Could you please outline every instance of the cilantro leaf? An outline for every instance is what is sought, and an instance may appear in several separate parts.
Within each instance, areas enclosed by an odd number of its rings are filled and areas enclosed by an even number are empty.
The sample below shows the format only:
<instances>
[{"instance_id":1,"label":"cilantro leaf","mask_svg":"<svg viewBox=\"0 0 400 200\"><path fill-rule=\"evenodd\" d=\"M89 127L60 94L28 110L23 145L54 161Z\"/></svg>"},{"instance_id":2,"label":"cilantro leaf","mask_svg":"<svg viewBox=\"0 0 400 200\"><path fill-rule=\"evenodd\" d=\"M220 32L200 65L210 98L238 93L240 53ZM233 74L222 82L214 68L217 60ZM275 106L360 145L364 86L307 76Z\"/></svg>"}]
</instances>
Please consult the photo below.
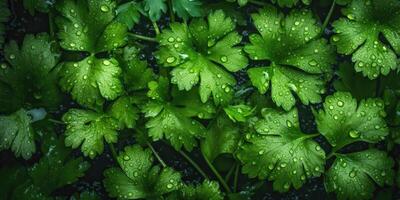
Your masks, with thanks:
<instances>
[{"instance_id":1,"label":"cilantro leaf","mask_svg":"<svg viewBox=\"0 0 400 200\"><path fill-rule=\"evenodd\" d=\"M120 153L118 157L118 161L122 169L116 167L105 170L104 174L105 178L103 181L105 187L110 197L116 197L119 199L146 199L159 198L166 194L178 189L181 185L181 177L179 173L174 171L172 168L166 168L160 169L159 165L153 165L153 159L151 151L148 149L143 149L138 145L126 147L124 152Z\"/></svg>"},{"instance_id":2,"label":"cilantro leaf","mask_svg":"<svg viewBox=\"0 0 400 200\"><path fill-rule=\"evenodd\" d=\"M221 114L212 121L207 129L205 136L201 143L201 150L205 157L212 163L219 155L226 153L233 153L237 148L240 137L239 127L234 123L225 115Z\"/></svg>"},{"instance_id":3,"label":"cilantro leaf","mask_svg":"<svg viewBox=\"0 0 400 200\"><path fill-rule=\"evenodd\" d=\"M31 118L26 110L21 109L16 112L8 116L4 116L0 115L0 150L7 149L11 149L14 153L16 157L22 157L25 159L29 159L36 150L34 138L35 136L33 127L31 125Z\"/></svg>"},{"instance_id":4,"label":"cilantro leaf","mask_svg":"<svg viewBox=\"0 0 400 200\"><path fill-rule=\"evenodd\" d=\"M242 171L250 177L268 178L269 181L274 181L273 186L274 190L282 192L288 191L292 184L295 189L299 188L309 179L320 176L324 169L325 161L325 153L318 144L312 139L313 135L308 135L301 132L299 126L297 110L294 109L288 112L278 112L271 109L265 111L264 119L256 122L255 127L257 133L246 135L246 143L240 149L237 156L244 165Z\"/></svg>"},{"instance_id":5,"label":"cilantro leaf","mask_svg":"<svg viewBox=\"0 0 400 200\"><path fill-rule=\"evenodd\" d=\"M383 101L379 99L372 99L363 100L357 104L357 100L352 97L350 93L344 92L338 92L333 95L326 98L324 105L324 109L315 114L317 126L320 133L326 137L330 144L336 148L344 147L344 146L357 141L363 141L373 143L375 143L381 140L388 135L388 129L384 117L386 115L384 110Z\"/></svg>"},{"instance_id":6,"label":"cilantro leaf","mask_svg":"<svg viewBox=\"0 0 400 200\"><path fill-rule=\"evenodd\" d=\"M337 192L337 199L370 199L373 197L373 193L375 189L375 183L382 187L386 184L390 185L393 183L394 173L392 169L394 165L394 161L384 152L373 149L363 151L349 154L336 154L337 157L331 168L327 172L325 181L325 185L328 192Z\"/></svg>"},{"instance_id":7,"label":"cilantro leaf","mask_svg":"<svg viewBox=\"0 0 400 200\"><path fill-rule=\"evenodd\" d=\"M40 34L36 36L32 35L26 35L20 48L15 40L6 45L4 51L6 59L9 65L5 64L4 63L0 69L0 111L7 112L13 112L22 107L44 107L53 110L57 109L61 99L60 92L57 86L57 75L58 71L55 68L58 62L59 55L52 47L52 43L49 39L48 35L44 34Z\"/></svg>"},{"instance_id":8,"label":"cilantro leaf","mask_svg":"<svg viewBox=\"0 0 400 200\"><path fill-rule=\"evenodd\" d=\"M132 1L128 2L118 6L118 7L116 10L117 15L115 20L124 24L129 28L127 29L132 29L135 24L139 23L140 17L140 6L137 2Z\"/></svg>"},{"instance_id":9,"label":"cilantro leaf","mask_svg":"<svg viewBox=\"0 0 400 200\"><path fill-rule=\"evenodd\" d=\"M195 200L223 200L224 198L217 182L213 181L205 180L202 184L195 186L191 185L183 187L182 189L177 192L173 193L166 198L169 200L188 200L186 199Z\"/></svg>"},{"instance_id":10,"label":"cilantro leaf","mask_svg":"<svg viewBox=\"0 0 400 200\"><path fill-rule=\"evenodd\" d=\"M161 77L158 83L156 82L150 82L149 85L150 91L148 92L148 96L153 99L146 104L143 109L145 116L149 119L146 124L149 136L155 141L159 140L165 137L176 150L180 150L183 146L190 152L197 143L196 139L203 137L204 133L204 128L201 123L191 118L192 116L198 113L188 112L186 110L178 100L178 106L170 103L168 99L169 84L167 79ZM207 105L200 102L197 106L204 106ZM202 114L202 111L198 112Z\"/></svg>"},{"instance_id":11,"label":"cilantro leaf","mask_svg":"<svg viewBox=\"0 0 400 200\"><path fill-rule=\"evenodd\" d=\"M362 72L362 74L370 79L375 79L381 74L386 75L392 70L397 69L396 54L400 54L400 38L398 34L400 30L400 2L393 0L383 0L385 1L371 0L367 1L361 0L355 0L342 10L343 14L348 18L341 18L333 23L334 30L336 34L332 37L332 41L337 47L339 53L347 55L352 55L352 61L355 62L354 68L358 72ZM381 34L385 41L380 38ZM387 39L388 44L385 43Z\"/></svg>"},{"instance_id":12,"label":"cilantro leaf","mask_svg":"<svg viewBox=\"0 0 400 200\"><path fill-rule=\"evenodd\" d=\"M103 104L104 99L113 100L122 94L122 84L119 78L121 71L119 64L114 58L106 59L95 58L94 54L107 51L111 51L126 44L126 37L127 27L119 22L114 21L115 14L114 10L116 5L114 1L106 0L93 1L87 0L80 1L66 0L58 3L56 7L61 16L56 18L56 23L59 28L58 35L61 41L60 44L63 49L71 51L85 51L90 53L90 56L78 62L64 62L60 74L61 78L60 83L61 87L66 91L71 92L72 96L78 103L92 108Z\"/></svg>"},{"instance_id":13,"label":"cilantro leaf","mask_svg":"<svg viewBox=\"0 0 400 200\"><path fill-rule=\"evenodd\" d=\"M274 102L286 110L290 110L295 104L295 99L292 92L296 93L303 104L316 103L321 102L320 95L324 93L324 87L325 81L322 75L329 75L332 70L330 66L335 63L334 51L320 35L321 30L316 21L312 16L311 12L307 10L294 10L285 16L272 6L268 6L252 16L255 25L259 33L250 35L250 42L252 43L245 46L245 50L253 60L268 60L273 63L268 67L250 69L248 73L253 84L261 92L265 93L271 84L271 95Z\"/></svg>"},{"instance_id":14,"label":"cilantro leaf","mask_svg":"<svg viewBox=\"0 0 400 200\"><path fill-rule=\"evenodd\" d=\"M227 104L232 97L233 93L232 87L236 84L234 77L226 71L235 72L247 66L248 62L247 58L243 54L241 48L236 46L241 42L241 37L238 33L234 32L235 25L233 21L229 18L220 10L212 13L208 17L208 21L201 19L194 19L189 25L174 23L170 25L170 29L165 31L158 37L161 45L160 50L157 52L158 62L165 67L173 67L171 82L177 85L180 90L191 90L195 85L200 84L199 92L202 102L206 102L212 94L215 104Z\"/></svg>"},{"instance_id":15,"label":"cilantro leaf","mask_svg":"<svg viewBox=\"0 0 400 200\"><path fill-rule=\"evenodd\" d=\"M144 0L144 8L148 13L149 18L153 21L157 21L160 19L161 15L167 11L167 6L165 2L165 0Z\"/></svg>"},{"instance_id":16,"label":"cilantro leaf","mask_svg":"<svg viewBox=\"0 0 400 200\"><path fill-rule=\"evenodd\" d=\"M151 68L149 68L147 62L140 60L139 55L139 49L134 47L128 46L124 48L123 55L120 59L119 57L118 60L122 69L123 75L124 84L126 87L127 91L131 92L139 90L146 89L149 82L153 80L155 75Z\"/></svg>"},{"instance_id":17,"label":"cilantro leaf","mask_svg":"<svg viewBox=\"0 0 400 200\"><path fill-rule=\"evenodd\" d=\"M94 158L97 154L101 154L104 148L103 139L108 143L116 143L117 139L118 121L108 115L103 113L99 113L88 110L70 109L61 119L66 123L67 127L65 133L66 136L65 141L65 145L73 148L77 148L81 145L81 150L85 156L89 156L90 158Z\"/></svg>"},{"instance_id":18,"label":"cilantro leaf","mask_svg":"<svg viewBox=\"0 0 400 200\"><path fill-rule=\"evenodd\" d=\"M247 118L248 117L253 114L254 108L253 110L250 106L242 104L238 104L240 105L232 105L225 107L224 108L225 113L227 114L230 119L234 122L238 121L239 122L246 122Z\"/></svg>"},{"instance_id":19,"label":"cilantro leaf","mask_svg":"<svg viewBox=\"0 0 400 200\"><path fill-rule=\"evenodd\" d=\"M71 154L72 150L65 147L63 138L56 138L53 136L49 136L43 141L42 149L44 156L29 170L29 174L32 180L33 186L39 188L39 191L48 196L55 190L62 187L70 184L76 181L81 177L84 176L85 171L89 170L90 164L86 161L84 161L82 157L73 158Z\"/></svg>"},{"instance_id":20,"label":"cilantro leaf","mask_svg":"<svg viewBox=\"0 0 400 200\"><path fill-rule=\"evenodd\" d=\"M272 0L273 3L277 3L279 6L284 7L292 7L296 5L299 1L300 0ZM304 4L309 5L311 2L311 0L301 0Z\"/></svg>"},{"instance_id":21,"label":"cilantro leaf","mask_svg":"<svg viewBox=\"0 0 400 200\"><path fill-rule=\"evenodd\" d=\"M202 16L202 12L201 5L202 5L201 1L197 0L172 0L172 7L174 12L178 14L177 15L185 20L188 20L189 17L198 17Z\"/></svg>"},{"instance_id":22,"label":"cilantro leaf","mask_svg":"<svg viewBox=\"0 0 400 200\"><path fill-rule=\"evenodd\" d=\"M139 114L140 110L133 103L130 97L126 96L121 96L123 97L118 98L111 106L109 110L109 115L118 120L118 122L120 129L127 128L132 128L135 126L136 122L139 118Z\"/></svg>"},{"instance_id":23,"label":"cilantro leaf","mask_svg":"<svg viewBox=\"0 0 400 200\"><path fill-rule=\"evenodd\" d=\"M0 51L3 47L4 39L5 27L3 23L7 22L10 15L11 14L8 8L8 5L7 0L1 0L0 3Z\"/></svg>"},{"instance_id":24,"label":"cilantro leaf","mask_svg":"<svg viewBox=\"0 0 400 200\"><path fill-rule=\"evenodd\" d=\"M61 75L60 84L63 90L70 91L72 95L79 103L91 107L101 106L104 102L104 99L112 100L121 95L123 91L123 87L119 77L121 73L121 69L118 64L118 61L114 59L99 59L94 56L90 56L79 62L67 62L63 63L60 72Z\"/></svg>"}]
</instances>

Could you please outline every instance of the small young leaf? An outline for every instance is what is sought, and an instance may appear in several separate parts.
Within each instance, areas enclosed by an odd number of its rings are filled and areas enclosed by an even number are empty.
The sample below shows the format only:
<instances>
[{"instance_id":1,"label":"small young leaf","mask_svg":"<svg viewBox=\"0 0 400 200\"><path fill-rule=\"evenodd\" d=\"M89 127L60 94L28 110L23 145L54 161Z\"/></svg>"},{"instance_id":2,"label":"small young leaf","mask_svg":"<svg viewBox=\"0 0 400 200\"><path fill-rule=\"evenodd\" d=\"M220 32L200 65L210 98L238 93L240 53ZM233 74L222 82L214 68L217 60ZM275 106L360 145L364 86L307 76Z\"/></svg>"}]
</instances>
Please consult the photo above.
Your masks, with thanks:
<instances>
[{"instance_id":1,"label":"small young leaf","mask_svg":"<svg viewBox=\"0 0 400 200\"><path fill-rule=\"evenodd\" d=\"M118 98L111 106L109 110L109 115L116 119L118 121L119 127L120 129L127 128L132 129L135 125L139 117L139 114L140 110L133 103L130 97L126 96L125 96Z\"/></svg>"},{"instance_id":2,"label":"small young leaf","mask_svg":"<svg viewBox=\"0 0 400 200\"><path fill-rule=\"evenodd\" d=\"M197 0L172 0L173 10L178 16L188 21L189 17L199 17L202 15L202 11L201 7L202 5L201 1Z\"/></svg>"},{"instance_id":3,"label":"small young leaf","mask_svg":"<svg viewBox=\"0 0 400 200\"><path fill-rule=\"evenodd\" d=\"M153 21L157 21L160 19L161 15L167 11L167 6L165 2L165 0L144 0L145 5L144 7L147 12L148 12L149 18Z\"/></svg>"},{"instance_id":4,"label":"small young leaf","mask_svg":"<svg viewBox=\"0 0 400 200\"><path fill-rule=\"evenodd\" d=\"M118 6L118 7L116 10L117 15L115 20L124 24L129 28L127 29L132 29L135 24L139 23L140 18L140 14L139 9L140 9L139 4L133 1L129 1L131 2L128 2Z\"/></svg>"}]
</instances>

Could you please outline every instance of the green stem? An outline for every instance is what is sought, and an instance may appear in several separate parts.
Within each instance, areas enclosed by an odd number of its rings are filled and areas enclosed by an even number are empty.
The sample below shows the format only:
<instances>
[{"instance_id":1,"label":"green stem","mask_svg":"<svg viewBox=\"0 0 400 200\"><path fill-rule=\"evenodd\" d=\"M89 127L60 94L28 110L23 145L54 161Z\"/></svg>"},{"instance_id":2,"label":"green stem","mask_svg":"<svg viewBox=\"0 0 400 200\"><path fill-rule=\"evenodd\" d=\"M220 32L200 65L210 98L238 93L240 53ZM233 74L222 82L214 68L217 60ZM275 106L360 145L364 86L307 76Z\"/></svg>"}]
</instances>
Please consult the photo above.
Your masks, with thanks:
<instances>
[{"instance_id":1,"label":"green stem","mask_svg":"<svg viewBox=\"0 0 400 200\"><path fill-rule=\"evenodd\" d=\"M154 148L151 143L147 142L147 145L151 150L157 159L164 168L168 167L167 166L165 163Z\"/></svg>"},{"instance_id":2,"label":"green stem","mask_svg":"<svg viewBox=\"0 0 400 200\"><path fill-rule=\"evenodd\" d=\"M195 169L206 179L208 179L208 177L205 172L201 169L199 165L190 158L186 153L181 150L177 152L179 152Z\"/></svg>"},{"instance_id":3,"label":"green stem","mask_svg":"<svg viewBox=\"0 0 400 200\"><path fill-rule=\"evenodd\" d=\"M155 22L152 22L154 28L157 36L158 35L160 34L160 30L157 24L157 22L153 21Z\"/></svg>"},{"instance_id":4,"label":"green stem","mask_svg":"<svg viewBox=\"0 0 400 200\"><path fill-rule=\"evenodd\" d=\"M322 26L322 33L323 33L329 22L335 8L336 2L336 0L333 0L332 4L328 13L328 14L325 19Z\"/></svg>"},{"instance_id":5,"label":"green stem","mask_svg":"<svg viewBox=\"0 0 400 200\"><path fill-rule=\"evenodd\" d=\"M238 179L240 170L240 166L241 165L237 164L235 172L234 181L233 191L236 193L237 191L238 183Z\"/></svg>"},{"instance_id":6,"label":"green stem","mask_svg":"<svg viewBox=\"0 0 400 200\"><path fill-rule=\"evenodd\" d=\"M227 182L228 183L236 167L236 165L233 165L229 170L227 174L226 174L224 179L226 183Z\"/></svg>"},{"instance_id":7,"label":"green stem","mask_svg":"<svg viewBox=\"0 0 400 200\"><path fill-rule=\"evenodd\" d=\"M51 11L50 10L48 16L49 26L49 30L51 38L54 38L55 34L54 33L54 25L53 16L53 12Z\"/></svg>"},{"instance_id":8,"label":"green stem","mask_svg":"<svg viewBox=\"0 0 400 200\"><path fill-rule=\"evenodd\" d=\"M49 119L47 120L56 124L65 125L65 123L61 121L53 119Z\"/></svg>"},{"instance_id":9,"label":"green stem","mask_svg":"<svg viewBox=\"0 0 400 200\"><path fill-rule=\"evenodd\" d=\"M336 155L336 153L337 152L333 151L329 154L328 155L326 158L327 161L329 159Z\"/></svg>"},{"instance_id":10,"label":"green stem","mask_svg":"<svg viewBox=\"0 0 400 200\"><path fill-rule=\"evenodd\" d=\"M206 156L203 155L204 158L207 164L213 172L214 174L220 182L226 191L226 192L231 193L231 190L228 185L219 173L212 164L206 157Z\"/></svg>"},{"instance_id":11,"label":"green stem","mask_svg":"<svg viewBox=\"0 0 400 200\"><path fill-rule=\"evenodd\" d=\"M261 6L266 6L267 4L267 3L256 0L249 0L250 3Z\"/></svg>"},{"instance_id":12,"label":"green stem","mask_svg":"<svg viewBox=\"0 0 400 200\"><path fill-rule=\"evenodd\" d=\"M118 158L114 145L111 143L109 143L109 147L111 151L112 156L115 162L117 162L119 165Z\"/></svg>"},{"instance_id":13,"label":"green stem","mask_svg":"<svg viewBox=\"0 0 400 200\"><path fill-rule=\"evenodd\" d=\"M171 22L175 22L175 15L174 14L171 0L168 0L169 12L170 16L170 20Z\"/></svg>"},{"instance_id":14,"label":"green stem","mask_svg":"<svg viewBox=\"0 0 400 200\"><path fill-rule=\"evenodd\" d=\"M137 39L148 41L153 42L157 42L159 41L155 38L153 38L145 36L132 33L128 33L128 35Z\"/></svg>"}]
</instances>

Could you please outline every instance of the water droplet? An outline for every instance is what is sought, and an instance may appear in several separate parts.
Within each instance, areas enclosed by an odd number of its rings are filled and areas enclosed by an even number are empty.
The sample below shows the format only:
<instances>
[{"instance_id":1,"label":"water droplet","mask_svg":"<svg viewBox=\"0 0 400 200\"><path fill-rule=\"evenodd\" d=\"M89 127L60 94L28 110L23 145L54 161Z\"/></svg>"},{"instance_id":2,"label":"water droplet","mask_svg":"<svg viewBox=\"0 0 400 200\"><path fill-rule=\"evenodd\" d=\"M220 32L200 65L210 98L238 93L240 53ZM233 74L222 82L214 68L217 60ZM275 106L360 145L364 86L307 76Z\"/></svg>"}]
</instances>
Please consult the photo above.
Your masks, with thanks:
<instances>
[{"instance_id":1,"label":"water droplet","mask_svg":"<svg viewBox=\"0 0 400 200\"><path fill-rule=\"evenodd\" d=\"M17 57L13 54L10 54L9 58L12 60L16 58Z\"/></svg>"},{"instance_id":2,"label":"water droplet","mask_svg":"<svg viewBox=\"0 0 400 200\"><path fill-rule=\"evenodd\" d=\"M111 64L112 63L108 60L104 60L103 63L106 67L107 66Z\"/></svg>"},{"instance_id":3,"label":"water droplet","mask_svg":"<svg viewBox=\"0 0 400 200\"><path fill-rule=\"evenodd\" d=\"M126 154L123 158L123 160L128 161L130 160L130 157L127 155Z\"/></svg>"},{"instance_id":4,"label":"water droplet","mask_svg":"<svg viewBox=\"0 0 400 200\"><path fill-rule=\"evenodd\" d=\"M268 169L270 170L274 169L274 165L273 164L269 164L271 165L268 165Z\"/></svg>"},{"instance_id":5,"label":"water droplet","mask_svg":"<svg viewBox=\"0 0 400 200\"><path fill-rule=\"evenodd\" d=\"M220 60L222 61L220 62L226 63L228 60L227 56L221 56Z\"/></svg>"},{"instance_id":6,"label":"water droplet","mask_svg":"<svg viewBox=\"0 0 400 200\"><path fill-rule=\"evenodd\" d=\"M264 152L264 150L261 150L257 153L260 155L262 155Z\"/></svg>"},{"instance_id":7,"label":"water droplet","mask_svg":"<svg viewBox=\"0 0 400 200\"><path fill-rule=\"evenodd\" d=\"M332 40L335 42L337 42L341 39L339 37L335 35L335 36L332 37Z\"/></svg>"},{"instance_id":8,"label":"water droplet","mask_svg":"<svg viewBox=\"0 0 400 200\"><path fill-rule=\"evenodd\" d=\"M309 64L309 65L314 66L316 66L318 64L316 60L314 60L314 59L310 61Z\"/></svg>"},{"instance_id":9,"label":"water droplet","mask_svg":"<svg viewBox=\"0 0 400 200\"><path fill-rule=\"evenodd\" d=\"M168 37L168 42L172 42L171 43L175 41L175 38L171 37L169 39Z\"/></svg>"},{"instance_id":10,"label":"water droplet","mask_svg":"<svg viewBox=\"0 0 400 200\"><path fill-rule=\"evenodd\" d=\"M167 184L167 188L170 189L174 186L171 184Z\"/></svg>"},{"instance_id":11,"label":"water droplet","mask_svg":"<svg viewBox=\"0 0 400 200\"><path fill-rule=\"evenodd\" d=\"M170 64L174 62L175 62L176 58L172 56L170 57L168 57L166 61L168 61L166 62Z\"/></svg>"},{"instance_id":12,"label":"water droplet","mask_svg":"<svg viewBox=\"0 0 400 200\"><path fill-rule=\"evenodd\" d=\"M109 7L107 5L103 5L100 7L101 11L106 12L110 11L109 10Z\"/></svg>"},{"instance_id":13,"label":"water droplet","mask_svg":"<svg viewBox=\"0 0 400 200\"><path fill-rule=\"evenodd\" d=\"M356 138L360 137L360 132L356 130L353 130L349 131L349 136L352 138Z\"/></svg>"},{"instance_id":14,"label":"water droplet","mask_svg":"<svg viewBox=\"0 0 400 200\"><path fill-rule=\"evenodd\" d=\"M356 176L356 171L352 170L349 174L350 177L353 178Z\"/></svg>"},{"instance_id":15,"label":"water droplet","mask_svg":"<svg viewBox=\"0 0 400 200\"><path fill-rule=\"evenodd\" d=\"M7 68L7 64L3 63L2 62L1 67L2 69L6 69Z\"/></svg>"},{"instance_id":16,"label":"water droplet","mask_svg":"<svg viewBox=\"0 0 400 200\"><path fill-rule=\"evenodd\" d=\"M338 101L337 104L339 107L343 107L344 106L344 102L342 101Z\"/></svg>"}]
</instances>

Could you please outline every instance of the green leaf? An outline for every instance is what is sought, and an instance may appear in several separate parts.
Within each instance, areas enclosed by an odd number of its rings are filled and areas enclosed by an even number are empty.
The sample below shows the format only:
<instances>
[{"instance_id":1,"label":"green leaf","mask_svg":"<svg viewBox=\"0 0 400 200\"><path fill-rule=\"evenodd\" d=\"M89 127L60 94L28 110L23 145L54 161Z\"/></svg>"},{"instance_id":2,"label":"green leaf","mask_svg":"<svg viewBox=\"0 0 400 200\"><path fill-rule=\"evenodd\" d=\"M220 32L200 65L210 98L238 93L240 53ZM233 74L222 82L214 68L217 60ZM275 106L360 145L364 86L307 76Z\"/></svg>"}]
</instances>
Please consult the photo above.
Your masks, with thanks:
<instances>
[{"instance_id":1,"label":"green leaf","mask_svg":"<svg viewBox=\"0 0 400 200\"><path fill-rule=\"evenodd\" d=\"M172 0L172 4L173 10L177 15L185 20L188 20L190 16L191 17L198 17L202 16L202 5L201 1L197 0Z\"/></svg>"},{"instance_id":2,"label":"green leaf","mask_svg":"<svg viewBox=\"0 0 400 200\"><path fill-rule=\"evenodd\" d=\"M254 110L253 108L247 105L241 104L237 105L232 105L225 107L224 106L224 111L233 122L246 122L247 118L248 117L252 115Z\"/></svg>"},{"instance_id":3,"label":"green leaf","mask_svg":"<svg viewBox=\"0 0 400 200\"><path fill-rule=\"evenodd\" d=\"M386 153L375 149L370 149L365 151L348 154L336 154L337 157L331 168L327 171L325 182L326 190L329 192L336 192L338 200L347 199L370 199L373 197L373 193L375 189L375 183L382 187L386 184L390 185L393 183L394 173L393 169L394 163L393 159L389 157Z\"/></svg>"},{"instance_id":4,"label":"green leaf","mask_svg":"<svg viewBox=\"0 0 400 200\"><path fill-rule=\"evenodd\" d=\"M4 39L5 29L5 25L3 23L7 22L10 15L11 14L8 8L8 5L7 0L0 0L0 51L3 47Z\"/></svg>"},{"instance_id":5,"label":"green leaf","mask_svg":"<svg viewBox=\"0 0 400 200\"><path fill-rule=\"evenodd\" d=\"M65 147L64 143L64 139L60 137L58 139L53 136L46 138L43 142L42 149L44 156L29 170L29 174L32 180L33 185L38 188L44 195L49 196L55 190L63 187L77 181L80 177L84 176L84 173L89 169L90 165L87 161L84 161L82 157L72 157L72 150Z\"/></svg>"},{"instance_id":6,"label":"green leaf","mask_svg":"<svg viewBox=\"0 0 400 200\"><path fill-rule=\"evenodd\" d=\"M4 116L0 115L0 150L7 149L11 149L14 153L16 157L21 157L25 159L29 159L36 150L34 138L35 136L33 127L31 125L32 122L29 114L25 109L20 109L20 110L8 116Z\"/></svg>"},{"instance_id":7,"label":"green leaf","mask_svg":"<svg viewBox=\"0 0 400 200\"><path fill-rule=\"evenodd\" d=\"M145 5L144 8L147 13L148 11L148 14L149 18L153 21L157 21L160 19L161 15L167 11L167 6L165 2L165 0L144 0Z\"/></svg>"},{"instance_id":8,"label":"green leaf","mask_svg":"<svg viewBox=\"0 0 400 200\"><path fill-rule=\"evenodd\" d=\"M140 60L139 55L139 49L134 47L126 46L124 50L122 58L119 58L118 60L121 66L123 74L124 85L126 85L126 90L130 92L146 89L149 82L154 80L154 76L153 69L149 68L147 62Z\"/></svg>"},{"instance_id":9,"label":"green leaf","mask_svg":"<svg viewBox=\"0 0 400 200\"><path fill-rule=\"evenodd\" d=\"M196 139L202 138L204 134L204 128L201 123L184 115L180 111L180 109L170 105L157 102L149 102L144 109L145 114L146 112L146 117L151 117L146 124L146 128L148 129L148 133L153 139L155 141L165 138L170 141L171 145L177 150L179 150L184 146L186 150L191 151L197 144Z\"/></svg>"},{"instance_id":10,"label":"green leaf","mask_svg":"<svg viewBox=\"0 0 400 200\"><path fill-rule=\"evenodd\" d=\"M104 171L105 178L103 181L105 187L110 197L121 199L156 199L161 197L166 194L176 190L181 186L181 177L179 173L168 167L162 169L158 166L153 164L153 159L151 151L148 149L143 149L138 145L126 147L124 152L120 153L118 157L118 161L121 167L122 168L110 168Z\"/></svg>"},{"instance_id":11,"label":"green leaf","mask_svg":"<svg viewBox=\"0 0 400 200\"><path fill-rule=\"evenodd\" d=\"M339 53L347 55L352 55L352 60L355 64L354 67L357 72L362 72L362 74L370 79L376 79L380 74L387 75L392 70L397 69L396 53L400 54L400 38L399 34L400 30L400 2L393 0L371 0L367 1L361 0L355 0L341 11L348 18L341 18L333 23L334 30L336 34L332 37L332 41L337 47Z\"/></svg>"},{"instance_id":12,"label":"green leaf","mask_svg":"<svg viewBox=\"0 0 400 200\"><path fill-rule=\"evenodd\" d=\"M60 84L63 90L71 92L72 96L80 104L95 108L102 105L104 103L104 99L109 100L115 99L123 93L123 87L121 81L119 79L122 71L118 64L118 61L114 59L99 59L94 56L90 56L79 62L69 62L63 63L60 73L61 75Z\"/></svg>"},{"instance_id":13,"label":"green leaf","mask_svg":"<svg viewBox=\"0 0 400 200\"><path fill-rule=\"evenodd\" d=\"M238 143L240 138L240 134L238 126L230 120L229 120L227 116L221 114L211 121L209 126L206 131L204 140L202 140L201 145L201 150L205 157L212 163L219 155L227 153L227 154L232 153L237 149Z\"/></svg>"},{"instance_id":14,"label":"green leaf","mask_svg":"<svg viewBox=\"0 0 400 200\"><path fill-rule=\"evenodd\" d=\"M195 186L191 185L183 187L180 191L173 193L167 197L167 200L188 200L186 199L195 200L223 200L224 198L217 182L213 181L205 180L202 184Z\"/></svg>"},{"instance_id":15,"label":"green leaf","mask_svg":"<svg viewBox=\"0 0 400 200\"><path fill-rule=\"evenodd\" d=\"M0 183L0 198L3 199L14 199L12 198L13 194L13 191L22 183L28 178L27 171L23 166L10 164L9 165L5 165L0 168L0 174L3 178L3 179Z\"/></svg>"},{"instance_id":16,"label":"green leaf","mask_svg":"<svg viewBox=\"0 0 400 200\"><path fill-rule=\"evenodd\" d=\"M338 149L354 142L359 141L363 141L373 143L380 141L386 136L388 135L388 129L384 118L386 114L384 110L383 101L379 99L372 99L362 100L357 105L357 100L352 97L350 93L342 92L338 92L330 96L328 96L324 104L324 109L318 112L315 112L316 122L320 133L325 136L331 145Z\"/></svg>"},{"instance_id":17,"label":"green leaf","mask_svg":"<svg viewBox=\"0 0 400 200\"><path fill-rule=\"evenodd\" d=\"M318 144L311 138L315 136L302 133L299 126L297 110L294 109L288 112L280 112L270 109L264 111L264 118L255 124L256 133L252 134L247 134L245 138L247 142L242 145L237 155L239 159L243 164L242 172L249 175L250 178L258 177L262 179L266 178L273 182L273 189L281 192L288 191L292 184L294 188L298 189L309 179L320 176L324 169L325 161L325 153Z\"/></svg>"},{"instance_id":18,"label":"green leaf","mask_svg":"<svg viewBox=\"0 0 400 200\"><path fill-rule=\"evenodd\" d=\"M295 98L292 92L296 93L303 104L317 103L321 102L321 96L325 91L324 86L326 81L322 76L329 76L332 70L331 65L335 63L334 51L320 35L321 29L309 10L293 10L286 17L275 8L271 6L267 6L256 14L251 15L255 25L259 33L250 35L250 42L252 43L245 46L245 50L253 60L268 60L272 62L271 66L252 69L248 72L253 85L258 88L260 92L265 93L270 86L273 101L286 110L290 110L295 104Z\"/></svg>"},{"instance_id":19,"label":"green leaf","mask_svg":"<svg viewBox=\"0 0 400 200\"><path fill-rule=\"evenodd\" d=\"M13 112L22 107L44 107L53 110L57 110L61 100L60 92L57 86L57 69L54 69L58 62L59 55L52 46L54 44L49 39L48 35L44 34L40 34L36 36L32 35L26 35L20 48L15 40L6 45L4 51L6 60L9 64L2 64L0 70L0 111L5 112Z\"/></svg>"},{"instance_id":20,"label":"green leaf","mask_svg":"<svg viewBox=\"0 0 400 200\"><path fill-rule=\"evenodd\" d=\"M273 3L277 3L279 6L284 7L292 7L296 5L297 3L298 5L299 0L272 0ZM309 5L311 2L311 0L302 0L303 3L307 5Z\"/></svg>"},{"instance_id":21,"label":"green leaf","mask_svg":"<svg viewBox=\"0 0 400 200\"><path fill-rule=\"evenodd\" d=\"M126 128L133 129L136 124L136 122L139 118L139 114L140 110L133 103L133 102L129 96L123 96L119 98L111 105L108 114L117 120L119 125L120 129Z\"/></svg>"},{"instance_id":22,"label":"green leaf","mask_svg":"<svg viewBox=\"0 0 400 200\"><path fill-rule=\"evenodd\" d=\"M196 85L200 84L199 92L202 101L206 102L212 94L215 104L228 104L233 94L233 87L236 83L234 77L226 71L235 72L247 66L248 62L247 58L244 56L241 48L236 46L241 42L242 37L238 33L234 32L235 26L234 22L220 10L212 13L208 17L208 21L201 19L192 20L189 26L185 24L171 23L170 29L166 30L158 37L161 45L160 49L157 53L158 62L165 67L173 67L171 82L178 85L179 90L190 90Z\"/></svg>"},{"instance_id":23,"label":"green leaf","mask_svg":"<svg viewBox=\"0 0 400 200\"><path fill-rule=\"evenodd\" d=\"M59 31L58 36L61 41L60 44L63 49L71 51L86 51L92 54L78 62L64 62L60 73L61 79L60 83L64 91L72 92L72 97L79 103L85 106L92 108L103 104L104 100L114 100L123 93L122 84L119 78L121 70L117 61L113 58L107 59L96 58L93 54L107 51L111 51L126 44L126 37L127 27L119 22L114 21L115 13L115 2L108 0L91 1L87 0L79 1L65 0L57 3L57 8L61 16L57 17L56 20Z\"/></svg>"},{"instance_id":24,"label":"green leaf","mask_svg":"<svg viewBox=\"0 0 400 200\"><path fill-rule=\"evenodd\" d=\"M99 113L88 110L70 109L62 118L66 125L67 125L65 133L66 136L65 141L65 145L69 147L77 148L81 145L81 150L85 156L89 156L90 158L94 158L98 154L102 154L104 148L103 139L108 143L116 143L117 139L118 121L108 115L103 113Z\"/></svg>"},{"instance_id":25,"label":"green leaf","mask_svg":"<svg viewBox=\"0 0 400 200\"><path fill-rule=\"evenodd\" d=\"M376 81L372 81L367 78L356 72L350 63L346 62L339 65L339 70L337 74L340 78L334 81L334 86L336 90L336 91L349 92L358 100L374 97L375 96L376 86Z\"/></svg>"},{"instance_id":26,"label":"green leaf","mask_svg":"<svg viewBox=\"0 0 400 200\"><path fill-rule=\"evenodd\" d=\"M176 90L172 90L172 94L173 98L172 103L178 110L179 108L179 112L188 117L197 117L200 119L211 119L213 118L216 111L216 109L213 103L209 101L205 103L203 103L198 97L198 90L199 89L195 88L187 92L184 92Z\"/></svg>"},{"instance_id":27,"label":"green leaf","mask_svg":"<svg viewBox=\"0 0 400 200\"><path fill-rule=\"evenodd\" d=\"M118 7L116 10L117 15L116 17L116 21L117 21L124 24L129 28L127 29L131 29L133 28L135 24L139 23L140 17L140 5L137 3L133 1L129 1L131 2L128 2L118 6Z\"/></svg>"}]
</instances>

